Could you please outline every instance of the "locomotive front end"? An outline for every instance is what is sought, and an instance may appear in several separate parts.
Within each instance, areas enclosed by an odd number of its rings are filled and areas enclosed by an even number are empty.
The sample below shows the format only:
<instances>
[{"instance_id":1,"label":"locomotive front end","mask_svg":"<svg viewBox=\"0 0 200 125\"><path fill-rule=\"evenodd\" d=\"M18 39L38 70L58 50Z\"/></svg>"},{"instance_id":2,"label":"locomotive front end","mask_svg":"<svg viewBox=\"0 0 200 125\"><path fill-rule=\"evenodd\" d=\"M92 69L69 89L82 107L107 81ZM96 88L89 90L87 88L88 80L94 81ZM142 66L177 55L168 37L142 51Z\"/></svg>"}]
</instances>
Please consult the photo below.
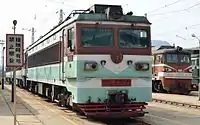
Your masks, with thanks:
<instances>
[{"instance_id":1,"label":"locomotive front end","mask_svg":"<svg viewBox=\"0 0 200 125\"><path fill-rule=\"evenodd\" d=\"M144 116L145 112L145 105L152 100L152 67L150 33L150 24L146 18L147 17L141 17L129 15L123 15L123 12L117 19L112 19L118 16L110 17L113 13L108 10L120 10L122 6L117 6L119 9L115 9L112 5L109 9L105 9L107 14L102 14L98 13L98 9L94 10L94 14L89 14L81 15L81 19L85 19L84 20L76 22L76 45L75 53L77 53L69 58L72 60L67 68L68 79L70 77L76 79L69 79L68 91L73 91L72 101L76 106L79 109L88 116L108 118L126 118L131 117ZM100 8L97 4L94 8Z\"/></svg>"},{"instance_id":2,"label":"locomotive front end","mask_svg":"<svg viewBox=\"0 0 200 125\"><path fill-rule=\"evenodd\" d=\"M154 58L155 56L153 71L156 77L153 80L153 90L159 92L165 92L181 94L189 94L190 90L191 92L192 82L192 72L191 59L191 55L189 52L182 50L177 50L181 47L174 48L176 47L172 47L171 49L167 48L158 50L154 53Z\"/></svg>"},{"instance_id":3,"label":"locomotive front end","mask_svg":"<svg viewBox=\"0 0 200 125\"><path fill-rule=\"evenodd\" d=\"M143 116L146 112L142 110L145 109L146 102L150 102L152 98L151 97L152 90L151 87L151 61L150 57L146 56L128 55L123 54L123 58L120 63L116 63L111 59L112 55L107 54L103 55L86 55L78 56L77 59L78 64L76 65L79 67L77 73L78 77L77 82L77 95L75 98L78 105L83 112L87 115L91 116L106 117L126 117Z\"/></svg>"}]
</instances>

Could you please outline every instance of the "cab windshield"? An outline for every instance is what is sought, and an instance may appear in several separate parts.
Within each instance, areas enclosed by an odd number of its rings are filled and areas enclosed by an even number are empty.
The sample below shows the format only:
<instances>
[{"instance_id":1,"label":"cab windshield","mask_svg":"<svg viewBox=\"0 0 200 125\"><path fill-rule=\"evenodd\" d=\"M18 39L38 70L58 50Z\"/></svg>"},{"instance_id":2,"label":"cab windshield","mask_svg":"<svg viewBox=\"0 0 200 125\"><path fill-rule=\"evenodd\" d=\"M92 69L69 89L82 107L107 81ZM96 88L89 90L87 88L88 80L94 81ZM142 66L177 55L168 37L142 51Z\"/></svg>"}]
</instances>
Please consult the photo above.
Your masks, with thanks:
<instances>
[{"instance_id":1,"label":"cab windshield","mask_svg":"<svg viewBox=\"0 0 200 125\"><path fill-rule=\"evenodd\" d=\"M143 30L133 29L120 29L119 32L119 47L122 48L145 48L149 47L149 39L148 41L147 31Z\"/></svg>"},{"instance_id":2,"label":"cab windshield","mask_svg":"<svg viewBox=\"0 0 200 125\"><path fill-rule=\"evenodd\" d=\"M181 54L179 56L180 63L185 63L189 64L191 62L190 57L189 55Z\"/></svg>"},{"instance_id":3,"label":"cab windshield","mask_svg":"<svg viewBox=\"0 0 200 125\"><path fill-rule=\"evenodd\" d=\"M81 31L81 43L83 47L112 47L113 45L113 29L109 28L82 28Z\"/></svg>"},{"instance_id":4,"label":"cab windshield","mask_svg":"<svg viewBox=\"0 0 200 125\"><path fill-rule=\"evenodd\" d=\"M177 63L186 64L184 63L189 64L191 62L190 57L190 55L186 54L167 54L166 57L166 62L171 63Z\"/></svg>"}]
</instances>

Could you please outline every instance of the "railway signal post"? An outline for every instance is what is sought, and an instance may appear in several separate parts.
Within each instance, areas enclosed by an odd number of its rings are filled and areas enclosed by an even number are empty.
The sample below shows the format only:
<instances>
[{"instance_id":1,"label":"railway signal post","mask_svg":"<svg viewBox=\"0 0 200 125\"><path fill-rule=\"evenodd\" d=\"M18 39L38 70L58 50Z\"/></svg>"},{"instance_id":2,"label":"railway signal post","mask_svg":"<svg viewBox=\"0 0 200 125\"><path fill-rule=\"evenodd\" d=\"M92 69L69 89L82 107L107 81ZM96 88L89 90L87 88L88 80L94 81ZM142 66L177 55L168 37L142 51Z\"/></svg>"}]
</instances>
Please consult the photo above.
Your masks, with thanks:
<instances>
[{"instance_id":1,"label":"railway signal post","mask_svg":"<svg viewBox=\"0 0 200 125\"><path fill-rule=\"evenodd\" d=\"M22 34L15 34L15 31L17 22L15 19L13 22L14 28L13 26L14 32L14 34L6 34L6 67L14 68L13 69L13 76L12 93L12 100L10 101L14 102L13 108L14 120L14 125L16 125L16 100L16 70L18 67L22 67L24 63L23 53L24 43L24 35Z\"/></svg>"}]
</instances>

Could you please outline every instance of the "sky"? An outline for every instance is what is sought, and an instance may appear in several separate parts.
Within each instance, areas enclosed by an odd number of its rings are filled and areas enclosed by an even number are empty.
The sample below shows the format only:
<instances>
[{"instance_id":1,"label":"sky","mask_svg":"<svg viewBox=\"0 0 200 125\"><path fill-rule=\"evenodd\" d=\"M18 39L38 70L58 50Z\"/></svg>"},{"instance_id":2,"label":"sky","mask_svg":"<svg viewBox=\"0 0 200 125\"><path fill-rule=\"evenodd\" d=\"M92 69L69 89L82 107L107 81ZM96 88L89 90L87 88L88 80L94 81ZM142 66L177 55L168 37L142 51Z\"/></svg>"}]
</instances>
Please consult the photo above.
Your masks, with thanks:
<instances>
[{"instance_id":1,"label":"sky","mask_svg":"<svg viewBox=\"0 0 200 125\"><path fill-rule=\"evenodd\" d=\"M151 29L152 40L163 40L167 41L172 44L174 43L176 46L189 47L195 47L199 45L197 39L190 37L193 32L195 35L200 37L200 0L137 0L126 0L126 4L121 0L2 0L0 3L0 14L1 18L0 29L0 40L6 40L6 33L13 33L13 25L12 21L17 19L16 33L24 34L24 43L26 48L31 42L31 33L29 29L34 26L36 30L35 35L35 40L39 39L39 36L43 35L51 29L58 24L59 16L56 12L63 8L65 14L64 17L66 17L72 10L77 9L85 9L89 8L93 4L118 4L123 6L124 12L132 11L134 15L142 16L146 13L149 20L152 24ZM34 21L34 16L36 18ZM26 30L21 30L24 28Z\"/></svg>"}]
</instances>

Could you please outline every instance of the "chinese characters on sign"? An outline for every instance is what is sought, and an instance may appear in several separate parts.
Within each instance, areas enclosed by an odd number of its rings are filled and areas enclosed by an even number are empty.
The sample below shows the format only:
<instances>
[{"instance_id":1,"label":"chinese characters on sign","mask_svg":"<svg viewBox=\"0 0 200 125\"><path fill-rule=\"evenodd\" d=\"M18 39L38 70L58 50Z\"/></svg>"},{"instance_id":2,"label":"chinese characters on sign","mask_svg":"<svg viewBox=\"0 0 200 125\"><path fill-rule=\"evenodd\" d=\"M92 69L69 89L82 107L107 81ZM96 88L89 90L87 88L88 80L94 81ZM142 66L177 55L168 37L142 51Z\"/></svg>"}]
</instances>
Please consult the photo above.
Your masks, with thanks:
<instances>
[{"instance_id":1,"label":"chinese characters on sign","mask_svg":"<svg viewBox=\"0 0 200 125\"><path fill-rule=\"evenodd\" d=\"M23 56L23 52L24 42L23 44L24 40L23 42L24 37L23 34L6 34L6 60L7 58L6 63L7 67L19 67L23 66L23 60L24 62Z\"/></svg>"}]
</instances>

